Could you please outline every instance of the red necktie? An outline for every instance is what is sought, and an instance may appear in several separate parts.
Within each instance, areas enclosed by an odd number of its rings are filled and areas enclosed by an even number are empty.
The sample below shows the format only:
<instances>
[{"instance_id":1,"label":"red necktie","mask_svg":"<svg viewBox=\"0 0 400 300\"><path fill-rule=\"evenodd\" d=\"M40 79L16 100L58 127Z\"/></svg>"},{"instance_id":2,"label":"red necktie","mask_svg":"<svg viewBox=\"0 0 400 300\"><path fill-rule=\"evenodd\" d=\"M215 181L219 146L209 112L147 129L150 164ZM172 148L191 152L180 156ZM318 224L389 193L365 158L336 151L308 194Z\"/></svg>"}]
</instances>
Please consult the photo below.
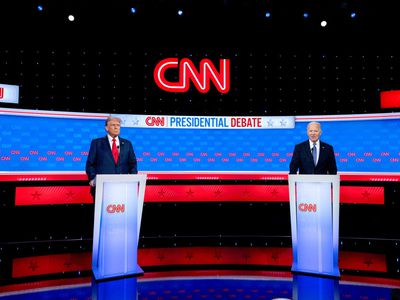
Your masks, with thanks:
<instances>
[{"instance_id":1,"label":"red necktie","mask_svg":"<svg viewBox=\"0 0 400 300\"><path fill-rule=\"evenodd\" d=\"M114 159L114 160L117 165L118 161L118 154L119 156L118 150L116 144L116 140L114 137L112 140L112 152Z\"/></svg>"}]
</instances>

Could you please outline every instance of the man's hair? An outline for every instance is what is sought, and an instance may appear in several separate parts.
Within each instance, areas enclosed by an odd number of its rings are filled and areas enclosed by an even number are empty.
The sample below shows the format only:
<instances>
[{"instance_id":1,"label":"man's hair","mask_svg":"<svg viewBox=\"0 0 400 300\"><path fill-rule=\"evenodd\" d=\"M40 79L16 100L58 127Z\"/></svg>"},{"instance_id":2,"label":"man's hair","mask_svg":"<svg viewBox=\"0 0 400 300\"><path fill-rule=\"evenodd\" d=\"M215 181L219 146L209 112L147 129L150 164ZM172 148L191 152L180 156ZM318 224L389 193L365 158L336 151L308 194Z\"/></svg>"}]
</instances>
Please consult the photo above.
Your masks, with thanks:
<instances>
[{"instance_id":1,"label":"man's hair","mask_svg":"<svg viewBox=\"0 0 400 300\"><path fill-rule=\"evenodd\" d=\"M109 122L113 120L117 120L121 125L122 120L118 117L114 117L110 116L106 119L105 124L106 127L108 125L108 121Z\"/></svg>"},{"instance_id":2,"label":"man's hair","mask_svg":"<svg viewBox=\"0 0 400 300\"><path fill-rule=\"evenodd\" d=\"M307 131L311 125L317 125L318 126L320 131L322 131L321 124L319 122L313 121L309 123L308 123L307 127Z\"/></svg>"}]
</instances>

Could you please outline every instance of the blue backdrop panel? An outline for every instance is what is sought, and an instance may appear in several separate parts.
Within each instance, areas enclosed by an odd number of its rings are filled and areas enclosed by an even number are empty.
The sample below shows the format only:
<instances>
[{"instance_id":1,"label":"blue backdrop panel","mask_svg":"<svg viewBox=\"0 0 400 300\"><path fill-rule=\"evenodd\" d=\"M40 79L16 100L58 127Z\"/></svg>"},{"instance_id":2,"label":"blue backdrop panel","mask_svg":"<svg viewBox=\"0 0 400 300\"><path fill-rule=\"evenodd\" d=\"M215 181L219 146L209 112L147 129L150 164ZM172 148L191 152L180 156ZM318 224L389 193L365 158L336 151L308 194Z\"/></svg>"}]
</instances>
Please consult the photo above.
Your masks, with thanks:
<instances>
[{"instance_id":1,"label":"blue backdrop panel","mask_svg":"<svg viewBox=\"0 0 400 300\"><path fill-rule=\"evenodd\" d=\"M295 129L192 129L138 128L126 127L121 129L121 136L131 140L138 158L138 171L288 171L291 155L295 144L307 139L306 132L307 122L296 122ZM105 135L104 120L92 119L3 115L0 118L0 171L83 171L91 139ZM338 170L344 172L398 172L400 168L400 119L385 119L377 120L332 121L322 122L323 132L321 140L333 145L337 156Z\"/></svg>"}]
</instances>

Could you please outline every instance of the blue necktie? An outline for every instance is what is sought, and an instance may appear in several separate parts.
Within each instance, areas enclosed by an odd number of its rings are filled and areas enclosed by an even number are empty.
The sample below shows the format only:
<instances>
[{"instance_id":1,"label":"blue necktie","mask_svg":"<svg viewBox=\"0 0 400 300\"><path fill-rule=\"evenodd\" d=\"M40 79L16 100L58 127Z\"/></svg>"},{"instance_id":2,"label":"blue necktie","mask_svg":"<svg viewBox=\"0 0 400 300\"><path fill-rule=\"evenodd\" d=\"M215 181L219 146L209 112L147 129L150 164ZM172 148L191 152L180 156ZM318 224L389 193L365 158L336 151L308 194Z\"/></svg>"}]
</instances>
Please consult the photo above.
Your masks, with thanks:
<instances>
[{"instance_id":1,"label":"blue necktie","mask_svg":"<svg viewBox=\"0 0 400 300\"><path fill-rule=\"evenodd\" d=\"M315 167L317 163L317 152L316 143L313 143L312 153L314 162Z\"/></svg>"}]
</instances>

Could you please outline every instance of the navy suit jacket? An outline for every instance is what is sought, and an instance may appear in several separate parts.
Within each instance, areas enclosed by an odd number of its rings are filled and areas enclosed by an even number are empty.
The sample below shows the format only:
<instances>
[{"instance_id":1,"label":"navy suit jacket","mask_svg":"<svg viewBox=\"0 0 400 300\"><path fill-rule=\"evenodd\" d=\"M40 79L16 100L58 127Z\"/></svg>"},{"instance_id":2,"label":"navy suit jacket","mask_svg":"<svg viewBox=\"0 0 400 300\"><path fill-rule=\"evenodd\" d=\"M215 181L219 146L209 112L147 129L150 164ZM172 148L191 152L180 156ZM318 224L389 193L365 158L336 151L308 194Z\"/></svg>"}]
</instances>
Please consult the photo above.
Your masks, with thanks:
<instances>
[{"instance_id":1,"label":"navy suit jacket","mask_svg":"<svg viewBox=\"0 0 400 300\"><path fill-rule=\"evenodd\" d=\"M317 165L315 167L310 147L309 140L298 144L295 147L292 158L290 164L290 174L296 174L298 170L300 174L328 174L333 175L337 174L337 168L334 153L333 147L330 145L321 141L320 142L320 151Z\"/></svg>"},{"instance_id":2,"label":"navy suit jacket","mask_svg":"<svg viewBox=\"0 0 400 300\"><path fill-rule=\"evenodd\" d=\"M86 165L86 173L90 182L98 174L137 174L137 162L133 147L129 140L119 137L120 146L118 163L115 164L108 138L106 136L101 138L93 139L91 143Z\"/></svg>"}]
</instances>

